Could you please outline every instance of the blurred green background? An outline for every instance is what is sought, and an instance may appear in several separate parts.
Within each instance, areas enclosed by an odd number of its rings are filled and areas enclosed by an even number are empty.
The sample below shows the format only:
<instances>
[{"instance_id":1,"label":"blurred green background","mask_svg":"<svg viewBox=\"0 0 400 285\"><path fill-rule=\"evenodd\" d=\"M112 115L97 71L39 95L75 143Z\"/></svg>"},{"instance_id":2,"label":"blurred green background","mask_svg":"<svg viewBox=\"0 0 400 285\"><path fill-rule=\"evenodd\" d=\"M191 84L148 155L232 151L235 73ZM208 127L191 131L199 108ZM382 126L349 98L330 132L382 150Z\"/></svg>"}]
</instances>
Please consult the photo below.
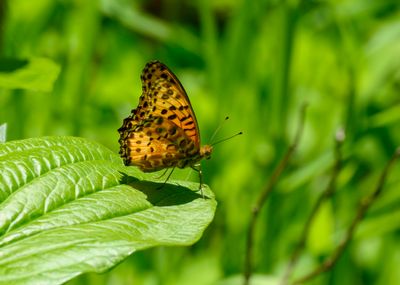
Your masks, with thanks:
<instances>
[{"instance_id":1,"label":"blurred green background","mask_svg":"<svg viewBox=\"0 0 400 285\"><path fill-rule=\"evenodd\" d=\"M299 109L303 102L309 103L303 136L295 156L263 210L258 224L255 247L255 273L267 276L281 276L313 204L328 183L332 170L335 132L341 127L346 129L346 140L343 150L345 159L334 197L323 205L312 227L305 251L296 270L296 276L306 273L332 252L355 213L359 201L373 190L380 172L400 141L400 2L396 0L377 1L367 0L320 1L236 0L204 1L154 0L150 1L106 0L99 1L3 0L0 5L0 58L35 61L46 82L61 68L54 85L41 88L0 88L0 123L7 123L7 140L49 135L71 135L94 139L118 153L118 127L136 105L141 92L140 74L146 62L157 59L168 65L180 79L189 95L197 116L204 145L226 116L231 116L217 136L222 138L243 130L244 135L216 146L211 160L203 163L204 178L216 194L219 203L215 219L197 244L184 248L157 248L136 253L112 270L104 274L84 274L67 284L232 284L228 278L242 274L246 233L252 206L292 139L299 120ZM308 284L400 284L400 168L397 163L388 180L383 194L368 213L347 250L333 270L320 276ZM173 174L176 179L197 179L197 174L180 169Z\"/></svg>"}]
</instances>

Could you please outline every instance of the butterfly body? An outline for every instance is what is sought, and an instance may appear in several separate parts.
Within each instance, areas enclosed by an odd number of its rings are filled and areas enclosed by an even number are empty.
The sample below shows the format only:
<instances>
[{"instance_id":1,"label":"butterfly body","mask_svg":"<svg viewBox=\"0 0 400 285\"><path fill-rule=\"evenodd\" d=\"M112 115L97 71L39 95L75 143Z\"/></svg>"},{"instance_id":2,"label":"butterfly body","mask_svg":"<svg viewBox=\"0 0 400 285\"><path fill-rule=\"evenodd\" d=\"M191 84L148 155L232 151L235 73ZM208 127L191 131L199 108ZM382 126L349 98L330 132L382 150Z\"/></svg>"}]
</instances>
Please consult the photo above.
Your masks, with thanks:
<instances>
[{"instance_id":1,"label":"butterfly body","mask_svg":"<svg viewBox=\"0 0 400 285\"><path fill-rule=\"evenodd\" d=\"M122 127L118 129L120 136L120 153L125 165L133 165L145 172L152 172L167 168L175 167L182 168L195 166L204 158L209 159L213 150L210 145L200 146L200 136L196 118L185 90L175 75L165 65L158 61L153 61L146 64L141 76L142 84L142 91L137 108L133 109L129 117L124 119Z\"/></svg>"}]
</instances>

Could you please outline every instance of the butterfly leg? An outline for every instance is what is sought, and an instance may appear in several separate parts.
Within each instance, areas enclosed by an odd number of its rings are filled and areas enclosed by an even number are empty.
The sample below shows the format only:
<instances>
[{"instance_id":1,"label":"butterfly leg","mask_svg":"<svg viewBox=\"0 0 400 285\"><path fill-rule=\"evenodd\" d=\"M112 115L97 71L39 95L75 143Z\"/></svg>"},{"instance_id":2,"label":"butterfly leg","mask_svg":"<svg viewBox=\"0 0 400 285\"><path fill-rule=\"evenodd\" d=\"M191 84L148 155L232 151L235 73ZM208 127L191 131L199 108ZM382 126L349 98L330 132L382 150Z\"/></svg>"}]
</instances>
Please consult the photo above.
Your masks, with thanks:
<instances>
[{"instance_id":1,"label":"butterfly leg","mask_svg":"<svg viewBox=\"0 0 400 285\"><path fill-rule=\"evenodd\" d=\"M164 172L158 177L155 179L160 179L161 178L168 172L169 168L166 168Z\"/></svg>"},{"instance_id":2,"label":"butterfly leg","mask_svg":"<svg viewBox=\"0 0 400 285\"><path fill-rule=\"evenodd\" d=\"M197 164L191 167L194 171L198 172L199 176L199 189L203 198L204 198L204 194L202 189L203 181L203 177L201 168L201 164Z\"/></svg>"},{"instance_id":3,"label":"butterfly leg","mask_svg":"<svg viewBox=\"0 0 400 285\"><path fill-rule=\"evenodd\" d=\"M168 181L172 174L175 168L174 166L171 171L168 175L166 179L162 185L157 188L158 189L160 189L164 187ZM166 170L160 178L164 175L166 175L164 174L168 171L168 167Z\"/></svg>"}]
</instances>

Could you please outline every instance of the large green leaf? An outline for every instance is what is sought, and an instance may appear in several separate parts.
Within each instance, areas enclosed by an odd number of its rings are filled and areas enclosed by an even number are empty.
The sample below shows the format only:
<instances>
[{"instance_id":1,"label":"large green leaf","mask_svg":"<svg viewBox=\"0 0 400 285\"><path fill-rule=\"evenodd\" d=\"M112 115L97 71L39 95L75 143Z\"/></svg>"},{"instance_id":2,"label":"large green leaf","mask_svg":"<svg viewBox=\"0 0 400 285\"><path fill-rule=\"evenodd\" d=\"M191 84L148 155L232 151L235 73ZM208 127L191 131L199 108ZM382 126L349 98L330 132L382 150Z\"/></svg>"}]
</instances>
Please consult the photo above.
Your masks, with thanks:
<instances>
[{"instance_id":1,"label":"large green leaf","mask_svg":"<svg viewBox=\"0 0 400 285\"><path fill-rule=\"evenodd\" d=\"M216 203L210 190L206 186L204 199L196 192L198 184L183 182L171 182L160 188L162 183L143 180L147 176L133 167L125 167L118 156L99 144L81 138L63 137L49 137L9 142L0 145L0 284L59 284L85 272L102 272L115 265L135 251L159 245L190 245L197 241L213 217Z\"/></svg>"}]
</instances>

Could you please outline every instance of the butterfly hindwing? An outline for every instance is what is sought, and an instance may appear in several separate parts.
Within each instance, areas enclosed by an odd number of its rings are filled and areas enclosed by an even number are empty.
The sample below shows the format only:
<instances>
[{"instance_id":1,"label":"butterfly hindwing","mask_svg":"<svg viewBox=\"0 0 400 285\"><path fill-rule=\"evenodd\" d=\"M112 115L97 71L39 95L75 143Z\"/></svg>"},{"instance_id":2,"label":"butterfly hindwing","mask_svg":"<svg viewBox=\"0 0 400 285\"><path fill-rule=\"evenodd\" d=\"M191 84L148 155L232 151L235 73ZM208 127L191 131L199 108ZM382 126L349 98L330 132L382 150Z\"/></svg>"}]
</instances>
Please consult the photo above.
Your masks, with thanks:
<instances>
[{"instance_id":1,"label":"butterfly hindwing","mask_svg":"<svg viewBox=\"0 0 400 285\"><path fill-rule=\"evenodd\" d=\"M180 166L184 167L186 157L191 157L199 151L191 140L184 134L182 130L176 127L172 122L168 121L161 117L153 117L152 119L146 120L139 124L129 133L125 139L125 144L126 154L129 160L124 163L128 165L138 165L142 171L155 171L167 167Z\"/></svg>"}]
</instances>

